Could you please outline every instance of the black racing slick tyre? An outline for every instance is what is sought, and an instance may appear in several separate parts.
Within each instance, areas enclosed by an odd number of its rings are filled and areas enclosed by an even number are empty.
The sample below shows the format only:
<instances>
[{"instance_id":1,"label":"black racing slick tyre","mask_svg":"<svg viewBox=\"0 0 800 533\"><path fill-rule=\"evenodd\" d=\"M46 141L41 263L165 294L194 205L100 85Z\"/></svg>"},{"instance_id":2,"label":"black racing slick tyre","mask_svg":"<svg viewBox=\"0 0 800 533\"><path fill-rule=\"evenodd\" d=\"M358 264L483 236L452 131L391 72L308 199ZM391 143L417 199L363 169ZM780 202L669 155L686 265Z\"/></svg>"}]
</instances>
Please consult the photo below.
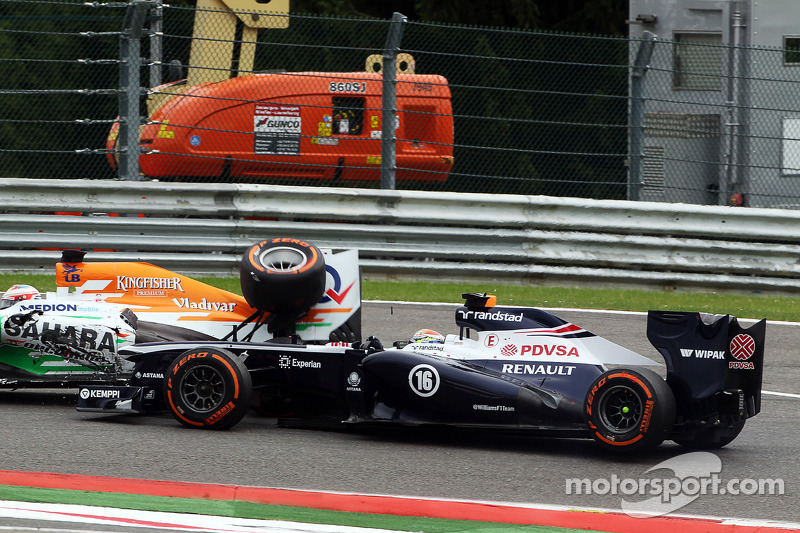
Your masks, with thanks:
<instances>
[{"instance_id":1,"label":"black racing slick tyre","mask_svg":"<svg viewBox=\"0 0 800 533\"><path fill-rule=\"evenodd\" d=\"M647 369L626 369L622 368L607 371L597 378L589 388L584 404L585 418L594 439L603 447L610 450L625 451L651 449L661 444L670 433L674 424L676 407L673 394L666 382L656 373Z\"/></svg>"},{"instance_id":2,"label":"black racing slick tyre","mask_svg":"<svg viewBox=\"0 0 800 533\"><path fill-rule=\"evenodd\" d=\"M248 411L253 390L250 374L239 359L228 351L211 347L200 347L185 352L175 359L165 374L165 402L174 417L182 424L190 428L205 429L227 429L238 423Z\"/></svg>"},{"instance_id":3,"label":"black racing slick tyre","mask_svg":"<svg viewBox=\"0 0 800 533\"><path fill-rule=\"evenodd\" d=\"M721 448L732 442L741 432L745 425L745 420L741 420L728 427L722 428L708 428L698 431L690 438L680 438L672 439L679 445L686 448L696 450L708 450Z\"/></svg>"},{"instance_id":4,"label":"black racing slick tyre","mask_svg":"<svg viewBox=\"0 0 800 533\"><path fill-rule=\"evenodd\" d=\"M289 319L298 318L303 315L323 297L326 281L326 271L324 257L318 248L312 244L300 240L288 238L276 238L263 241L252 246L243 256L240 268L240 281L243 296L251 307Z\"/></svg>"}]
</instances>

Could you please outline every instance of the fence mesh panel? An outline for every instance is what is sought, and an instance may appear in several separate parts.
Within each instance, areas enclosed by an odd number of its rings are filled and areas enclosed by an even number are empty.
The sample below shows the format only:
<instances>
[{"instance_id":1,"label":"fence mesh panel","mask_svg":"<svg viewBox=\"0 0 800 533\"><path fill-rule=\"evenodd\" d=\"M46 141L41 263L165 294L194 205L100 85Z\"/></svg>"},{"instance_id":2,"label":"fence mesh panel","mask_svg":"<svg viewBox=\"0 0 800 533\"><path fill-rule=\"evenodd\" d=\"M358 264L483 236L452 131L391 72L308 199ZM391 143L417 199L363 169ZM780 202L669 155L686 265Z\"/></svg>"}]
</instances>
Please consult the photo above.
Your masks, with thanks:
<instances>
[{"instance_id":1,"label":"fence mesh panel","mask_svg":"<svg viewBox=\"0 0 800 533\"><path fill-rule=\"evenodd\" d=\"M120 7L88 7L84 4L74 4L27 1L23 2L0 2L0 175L9 177L86 178L115 177L103 158L103 141L117 113L117 95L119 64L119 35L124 8Z\"/></svg>"},{"instance_id":2,"label":"fence mesh panel","mask_svg":"<svg viewBox=\"0 0 800 533\"><path fill-rule=\"evenodd\" d=\"M60 2L0 0L0 174L6 177L132 179L383 187L385 172L391 171L398 189L524 194L797 208L800 204L800 111L796 96L800 73L797 50L731 46L712 36L675 35L673 40L656 39L643 71L641 94L632 93L632 71L642 40L404 21L396 45L386 46L396 28L391 21L249 11L236 13L203 7L191 8L148 2ZM386 62L397 56L396 80L384 79ZM133 4L145 4L145 17L137 21L131 14ZM136 175L126 175L123 160L136 158ZM133 115L125 109L126 94L137 99ZM384 87L396 90L396 99L386 104ZM120 138L128 127L135 129L134 137ZM120 77L137 82L120 86Z\"/></svg>"},{"instance_id":3,"label":"fence mesh panel","mask_svg":"<svg viewBox=\"0 0 800 533\"><path fill-rule=\"evenodd\" d=\"M454 149L455 162L446 186L449 190L614 198L625 198L626 172L624 164L627 147L627 41L622 39L552 34L536 32L414 24L407 29L403 39L420 65L447 77L453 95Z\"/></svg>"}]
</instances>

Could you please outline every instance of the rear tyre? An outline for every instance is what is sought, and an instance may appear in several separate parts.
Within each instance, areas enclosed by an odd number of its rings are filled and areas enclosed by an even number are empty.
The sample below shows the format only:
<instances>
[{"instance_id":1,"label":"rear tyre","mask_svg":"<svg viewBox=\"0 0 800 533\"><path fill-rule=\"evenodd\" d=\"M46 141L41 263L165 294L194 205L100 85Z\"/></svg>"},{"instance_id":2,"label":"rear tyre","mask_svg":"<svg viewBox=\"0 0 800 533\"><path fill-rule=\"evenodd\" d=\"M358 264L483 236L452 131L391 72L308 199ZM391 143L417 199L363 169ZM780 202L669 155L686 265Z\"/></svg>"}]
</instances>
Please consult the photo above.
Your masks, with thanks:
<instances>
[{"instance_id":1,"label":"rear tyre","mask_svg":"<svg viewBox=\"0 0 800 533\"><path fill-rule=\"evenodd\" d=\"M621 451L651 449L661 444L671 431L675 417L675 402L673 394L666 382L657 374L647 369L614 369L606 372L597 378L589 388L584 404L584 414L592 436L603 448Z\"/></svg>"},{"instance_id":2,"label":"rear tyre","mask_svg":"<svg viewBox=\"0 0 800 533\"><path fill-rule=\"evenodd\" d=\"M167 407L178 421L187 427L199 429L227 429L238 423L248 411L252 394L252 386L250 374L238 358L226 350L208 347L200 347L185 352L175 359L166 372L165 400Z\"/></svg>"},{"instance_id":3,"label":"rear tyre","mask_svg":"<svg viewBox=\"0 0 800 533\"><path fill-rule=\"evenodd\" d=\"M709 428L699 431L690 438L684 438L674 439L674 442L685 448L696 450L708 450L721 448L732 442L741 432L745 425L745 420L742 420L729 427L719 429Z\"/></svg>"},{"instance_id":4,"label":"rear tyre","mask_svg":"<svg viewBox=\"0 0 800 533\"><path fill-rule=\"evenodd\" d=\"M243 295L251 307L274 314L284 320L291 320L302 316L322 298L326 281L326 272L324 258L318 247L306 242L289 238L277 238L263 241L253 246L244 254L240 268L240 281Z\"/></svg>"}]
</instances>

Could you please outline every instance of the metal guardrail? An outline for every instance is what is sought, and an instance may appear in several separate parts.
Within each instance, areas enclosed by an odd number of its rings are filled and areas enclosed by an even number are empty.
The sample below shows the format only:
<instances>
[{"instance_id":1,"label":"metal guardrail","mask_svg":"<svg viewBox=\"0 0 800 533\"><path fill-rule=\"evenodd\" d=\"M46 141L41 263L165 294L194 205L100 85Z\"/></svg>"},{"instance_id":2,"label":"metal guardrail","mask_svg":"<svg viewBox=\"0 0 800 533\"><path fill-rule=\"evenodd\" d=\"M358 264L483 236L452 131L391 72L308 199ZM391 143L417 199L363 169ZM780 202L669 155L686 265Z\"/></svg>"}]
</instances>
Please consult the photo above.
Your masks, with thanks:
<instances>
[{"instance_id":1,"label":"metal guardrail","mask_svg":"<svg viewBox=\"0 0 800 533\"><path fill-rule=\"evenodd\" d=\"M339 188L311 188L247 184L213 184L79 180L6 179L0 187L0 201L5 208L0 215L0 271L50 271L62 248L89 248L91 260L146 261L188 274L237 275L240 256L251 243L272 236L289 236L310 240L322 247L358 247L364 275L418 279L463 280L479 279L542 284L623 284L629 286L685 287L792 292L800 289L800 211L511 195L497 195ZM63 216L56 212L80 212L86 216Z\"/></svg>"}]
</instances>

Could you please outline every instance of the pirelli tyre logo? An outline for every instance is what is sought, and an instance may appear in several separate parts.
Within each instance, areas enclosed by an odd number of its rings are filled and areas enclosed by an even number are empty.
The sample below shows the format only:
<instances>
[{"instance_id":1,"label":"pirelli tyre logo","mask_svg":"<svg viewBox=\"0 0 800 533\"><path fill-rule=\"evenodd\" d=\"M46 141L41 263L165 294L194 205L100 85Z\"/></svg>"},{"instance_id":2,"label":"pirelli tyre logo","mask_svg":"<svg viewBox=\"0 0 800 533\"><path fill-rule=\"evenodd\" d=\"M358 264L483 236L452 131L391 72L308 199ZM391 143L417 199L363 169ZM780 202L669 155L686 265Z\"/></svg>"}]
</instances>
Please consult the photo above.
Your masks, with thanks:
<instances>
[{"instance_id":1,"label":"pirelli tyre logo","mask_svg":"<svg viewBox=\"0 0 800 533\"><path fill-rule=\"evenodd\" d=\"M210 426L216 423L235 408L235 405L233 401L230 401L224 406L212 415L209 418L205 419L205 423Z\"/></svg>"}]
</instances>

